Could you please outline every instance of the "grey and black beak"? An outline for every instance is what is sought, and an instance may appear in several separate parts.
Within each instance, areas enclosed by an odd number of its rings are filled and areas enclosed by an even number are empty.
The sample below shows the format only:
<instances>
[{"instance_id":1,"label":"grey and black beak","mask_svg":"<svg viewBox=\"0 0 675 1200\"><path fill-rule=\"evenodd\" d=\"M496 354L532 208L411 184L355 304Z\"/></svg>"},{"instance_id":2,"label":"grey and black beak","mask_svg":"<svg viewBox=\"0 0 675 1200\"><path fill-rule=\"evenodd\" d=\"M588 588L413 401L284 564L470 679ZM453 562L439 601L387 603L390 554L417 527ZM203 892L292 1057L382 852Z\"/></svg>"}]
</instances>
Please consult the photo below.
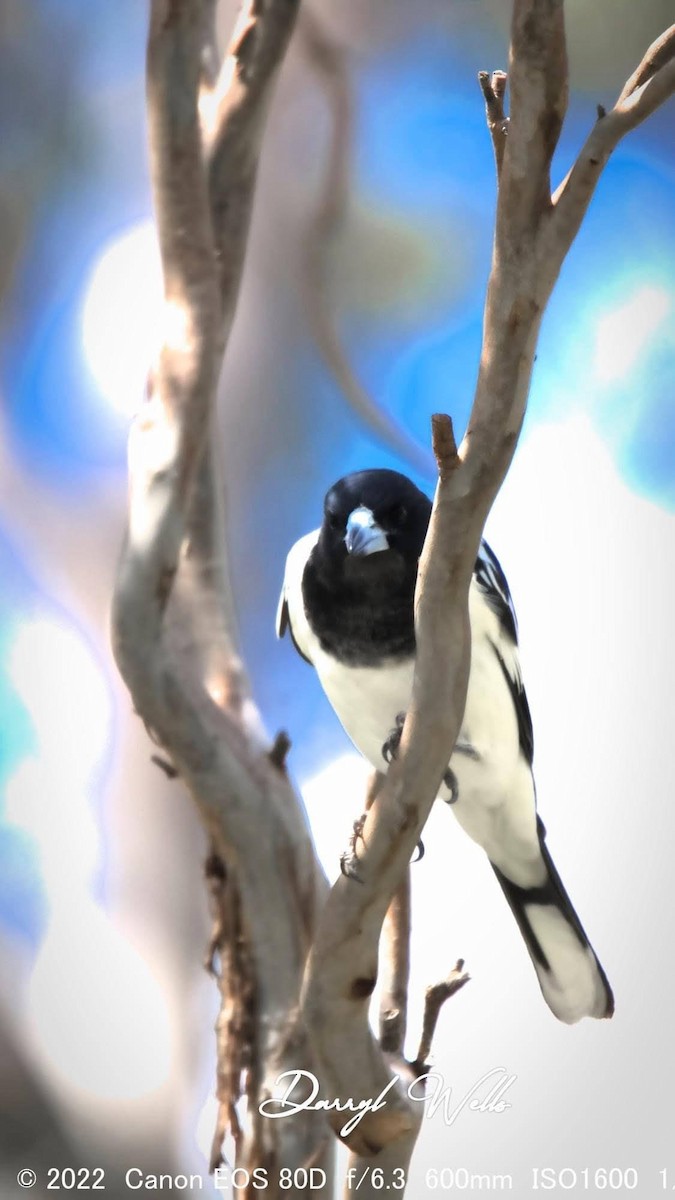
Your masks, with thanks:
<instances>
[{"instance_id":1,"label":"grey and black beak","mask_svg":"<svg viewBox=\"0 0 675 1200\"><path fill-rule=\"evenodd\" d=\"M344 541L348 554L356 556L366 556L381 551L389 549L389 542L386 534L377 523L371 510L364 506L360 506L351 513L347 522Z\"/></svg>"}]
</instances>

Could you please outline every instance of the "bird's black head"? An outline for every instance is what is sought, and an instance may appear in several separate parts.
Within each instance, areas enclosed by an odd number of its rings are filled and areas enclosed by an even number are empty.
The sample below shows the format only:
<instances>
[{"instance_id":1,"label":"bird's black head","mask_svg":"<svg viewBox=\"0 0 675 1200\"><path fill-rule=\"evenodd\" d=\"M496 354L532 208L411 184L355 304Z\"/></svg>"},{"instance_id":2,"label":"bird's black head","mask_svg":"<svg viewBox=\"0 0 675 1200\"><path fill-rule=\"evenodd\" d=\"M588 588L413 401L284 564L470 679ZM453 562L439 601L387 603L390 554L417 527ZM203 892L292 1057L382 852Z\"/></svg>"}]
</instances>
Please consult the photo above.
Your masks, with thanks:
<instances>
[{"instance_id":1,"label":"bird's black head","mask_svg":"<svg viewBox=\"0 0 675 1200\"><path fill-rule=\"evenodd\" d=\"M366 666L379 664L383 658L408 657L414 653L414 593L418 566L431 511L431 502L408 478L391 470L377 469L349 474L332 486L325 497L322 527L303 572L302 593L307 618L323 649L343 663Z\"/></svg>"},{"instance_id":2,"label":"bird's black head","mask_svg":"<svg viewBox=\"0 0 675 1200\"><path fill-rule=\"evenodd\" d=\"M361 582L366 588L369 581L395 581L411 574L414 580L432 508L430 501L406 476L394 471L383 469L372 469L353 473L344 477L331 487L325 496L323 520L317 550L325 565L337 576L354 583Z\"/></svg>"}]
</instances>

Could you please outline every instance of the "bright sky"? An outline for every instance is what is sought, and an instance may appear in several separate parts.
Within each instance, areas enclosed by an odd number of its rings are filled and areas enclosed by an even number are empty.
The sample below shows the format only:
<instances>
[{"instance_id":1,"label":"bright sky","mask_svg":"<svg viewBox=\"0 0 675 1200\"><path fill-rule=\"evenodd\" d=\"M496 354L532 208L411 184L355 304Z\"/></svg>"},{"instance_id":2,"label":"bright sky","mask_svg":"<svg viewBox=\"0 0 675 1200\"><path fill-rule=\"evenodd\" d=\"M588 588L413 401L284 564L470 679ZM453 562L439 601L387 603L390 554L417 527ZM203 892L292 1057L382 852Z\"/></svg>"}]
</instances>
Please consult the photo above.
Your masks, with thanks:
<instances>
[{"instance_id":1,"label":"bright sky","mask_svg":"<svg viewBox=\"0 0 675 1200\"><path fill-rule=\"evenodd\" d=\"M154 348L158 346L161 328L162 287L160 262L154 223L145 221L127 229L121 236L107 244L92 267L86 289L82 312L82 338L85 357L103 400L119 413L130 416L135 412L142 398L145 381Z\"/></svg>"},{"instance_id":2,"label":"bright sky","mask_svg":"<svg viewBox=\"0 0 675 1200\"><path fill-rule=\"evenodd\" d=\"M605 384L618 380L640 365L641 356L649 349L657 334L663 330L667 318L671 316L674 304L672 292L660 287L650 286L641 286L636 288L627 300L600 316L597 322L595 341L594 371L599 382Z\"/></svg>"}]
</instances>

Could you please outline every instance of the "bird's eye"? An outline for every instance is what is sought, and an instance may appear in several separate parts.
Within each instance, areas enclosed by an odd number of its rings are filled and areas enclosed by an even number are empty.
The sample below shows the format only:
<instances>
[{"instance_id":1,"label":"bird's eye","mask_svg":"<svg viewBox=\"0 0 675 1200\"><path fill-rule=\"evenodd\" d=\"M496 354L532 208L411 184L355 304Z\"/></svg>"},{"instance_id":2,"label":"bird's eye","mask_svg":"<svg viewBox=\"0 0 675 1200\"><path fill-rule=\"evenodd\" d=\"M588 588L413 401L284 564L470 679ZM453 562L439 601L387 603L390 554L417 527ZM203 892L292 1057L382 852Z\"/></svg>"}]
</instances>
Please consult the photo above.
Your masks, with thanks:
<instances>
[{"instance_id":1,"label":"bird's eye","mask_svg":"<svg viewBox=\"0 0 675 1200\"><path fill-rule=\"evenodd\" d=\"M333 530L340 530L342 523L340 516L335 512L327 509L326 515L327 525Z\"/></svg>"}]
</instances>

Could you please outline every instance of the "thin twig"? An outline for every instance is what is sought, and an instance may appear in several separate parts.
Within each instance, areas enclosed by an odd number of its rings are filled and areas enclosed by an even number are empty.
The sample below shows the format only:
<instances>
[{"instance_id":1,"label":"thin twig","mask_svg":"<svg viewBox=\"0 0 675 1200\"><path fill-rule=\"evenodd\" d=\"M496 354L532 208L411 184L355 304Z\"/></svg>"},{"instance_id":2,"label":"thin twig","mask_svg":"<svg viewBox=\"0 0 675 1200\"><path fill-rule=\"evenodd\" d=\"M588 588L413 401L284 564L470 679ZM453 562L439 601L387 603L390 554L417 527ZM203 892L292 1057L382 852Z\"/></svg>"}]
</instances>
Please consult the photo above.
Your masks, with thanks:
<instances>
[{"instance_id":1,"label":"thin twig","mask_svg":"<svg viewBox=\"0 0 675 1200\"><path fill-rule=\"evenodd\" d=\"M454 995L470 980L470 975L464 969L464 960L459 959L455 966L446 979L428 988L425 994L425 1001L422 1032L416 1058L412 1066L417 1074L423 1074L428 1068L427 1061L430 1055L436 1027L441 1010L446 1001Z\"/></svg>"},{"instance_id":2,"label":"thin twig","mask_svg":"<svg viewBox=\"0 0 675 1200\"><path fill-rule=\"evenodd\" d=\"M439 478L443 478L460 466L452 419L448 414L438 413L432 415L431 423L432 433L432 447L437 466Z\"/></svg>"},{"instance_id":3,"label":"thin twig","mask_svg":"<svg viewBox=\"0 0 675 1200\"><path fill-rule=\"evenodd\" d=\"M395 893L388 910L383 927L383 947L381 972L382 990L380 1005L380 1046L384 1053L402 1056L406 1033L410 963L411 896L410 872L408 868L405 878Z\"/></svg>"},{"instance_id":4,"label":"thin twig","mask_svg":"<svg viewBox=\"0 0 675 1200\"><path fill-rule=\"evenodd\" d=\"M488 71L479 71L478 76L479 83L486 103L486 120L492 141L498 180L501 173L508 129L508 119L505 114L504 103L508 77L503 70L494 70L491 75Z\"/></svg>"},{"instance_id":5,"label":"thin twig","mask_svg":"<svg viewBox=\"0 0 675 1200\"><path fill-rule=\"evenodd\" d=\"M617 103L621 105L650 79L654 77L664 67L671 62L675 53L675 23L666 30L650 45L637 69L627 81L620 94Z\"/></svg>"},{"instance_id":6,"label":"thin twig","mask_svg":"<svg viewBox=\"0 0 675 1200\"><path fill-rule=\"evenodd\" d=\"M546 251L552 254L570 244L578 231L593 195L603 168L621 138L644 121L675 92L675 25L671 25L647 50L639 66L624 86L614 107L604 112L592 129L574 165L552 197L554 210L548 235Z\"/></svg>"},{"instance_id":7,"label":"thin twig","mask_svg":"<svg viewBox=\"0 0 675 1200\"><path fill-rule=\"evenodd\" d=\"M281 770L285 770L286 760L292 744L290 738L285 730L280 730L276 735L269 753L269 757L274 766Z\"/></svg>"}]
</instances>

